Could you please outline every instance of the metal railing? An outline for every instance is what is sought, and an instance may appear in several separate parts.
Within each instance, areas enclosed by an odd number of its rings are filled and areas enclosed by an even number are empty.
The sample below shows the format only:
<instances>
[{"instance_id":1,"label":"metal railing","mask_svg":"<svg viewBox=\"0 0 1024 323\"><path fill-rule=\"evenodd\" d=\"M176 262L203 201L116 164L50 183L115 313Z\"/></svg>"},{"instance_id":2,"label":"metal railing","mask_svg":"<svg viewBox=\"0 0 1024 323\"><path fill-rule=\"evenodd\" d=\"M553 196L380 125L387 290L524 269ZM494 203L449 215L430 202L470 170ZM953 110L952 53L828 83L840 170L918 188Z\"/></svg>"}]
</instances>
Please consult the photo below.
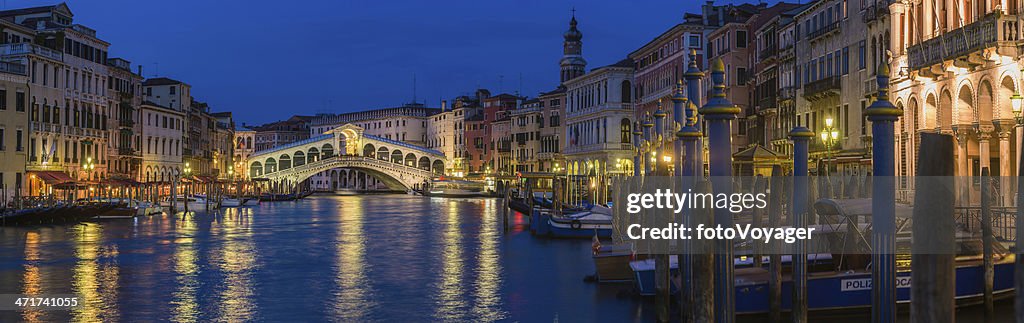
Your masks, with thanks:
<instances>
[{"instance_id":1,"label":"metal railing","mask_svg":"<svg viewBox=\"0 0 1024 323\"><path fill-rule=\"evenodd\" d=\"M841 81L839 76L832 76L807 83L803 86L803 96L808 97L826 93L830 91L834 91L838 92L841 88Z\"/></svg>"},{"instance_id":2,"label":"metal railing","mask_svg":"<svg viewBox=\"0 0 1024 323\"><path fill-rule=\"evenodd\" d=\"M777 53L776 47L775 45L771 45L767 47L760 51L759 55L759 59L763 61L764 60L773 56Z\"/></svg>"},{"instance_id":3,"label":"metal railing","mask_svg":"<svg viewBox=\"0 0 1024 323\"><path fill-rule=\"evenodd\" d=\"M939 64L946 60L952 60L1003 42L1013 42L1019 39L1018 34L1019 25L1014 15L1004 15L999 11L988 14L975 22L954 30L946 32L907 48L908 65L911 69L916 70Z\"/></svg>"},{"instance_id":4,"label":"metal railing","mask_svg":"<svg viewBox=\"0 0 1024 323\"><path fill-rule=\"evenodd\" d=\"M807 40L813 41L834 31L839 31L840 27L840 21L836 21L829 24L827 24L807 34Z\"/></svg>"}]
</instances>

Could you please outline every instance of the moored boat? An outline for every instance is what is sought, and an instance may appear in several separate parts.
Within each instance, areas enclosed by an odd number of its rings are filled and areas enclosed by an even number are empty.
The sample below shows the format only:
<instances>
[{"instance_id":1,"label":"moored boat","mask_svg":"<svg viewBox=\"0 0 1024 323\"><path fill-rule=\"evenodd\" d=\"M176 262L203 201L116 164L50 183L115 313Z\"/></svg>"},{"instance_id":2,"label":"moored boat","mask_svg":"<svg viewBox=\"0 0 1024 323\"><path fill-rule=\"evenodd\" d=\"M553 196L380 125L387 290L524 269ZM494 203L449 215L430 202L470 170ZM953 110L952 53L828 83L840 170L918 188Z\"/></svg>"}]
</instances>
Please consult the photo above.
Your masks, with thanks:
<instances>
[{"instance_id":1,"label":"moored boat","mask_svg":"<svg viewBox=\"0 0 1024 323\"><path fill-rule=\"evenodd\" d=\"M206 210L207 206L214 208L214 204L208 204L204 197L196 196L191 196L187 197L180 195L173 199L174 201L174 206L183 211L187 204L188 211L195 211ZM166 207L172 207L172 198L167 197L159 205Z\"/></svg>"},{"instance_id":2,"label":"moored boat","mask_svg":"<svg viewBox=\"0 0 1024 323\"><path fill-rule=\"evenodd\" d=\"M434 197L454 197L458 198L483 197L487 195L484 189L484 184L476 182L463 180L455 180L442 179L431 181L426 189L423 190L423 195Z\"/></svg>"},{"instance_id":3,"label":"moored boat","mask_svg":"<svg viewBox=\"0 0 1024 323\"><path fill-rule=\"evenodd\" d=\"M575 213L560 215L555 215L548 217L547 222L548 229L546 230L549 235L553 237L568 238L589 238L593 236L604 237L611 237L612 233L612 215L603 213L597 213L590 211L583 211Z\"/></svg>"}]
</instances>

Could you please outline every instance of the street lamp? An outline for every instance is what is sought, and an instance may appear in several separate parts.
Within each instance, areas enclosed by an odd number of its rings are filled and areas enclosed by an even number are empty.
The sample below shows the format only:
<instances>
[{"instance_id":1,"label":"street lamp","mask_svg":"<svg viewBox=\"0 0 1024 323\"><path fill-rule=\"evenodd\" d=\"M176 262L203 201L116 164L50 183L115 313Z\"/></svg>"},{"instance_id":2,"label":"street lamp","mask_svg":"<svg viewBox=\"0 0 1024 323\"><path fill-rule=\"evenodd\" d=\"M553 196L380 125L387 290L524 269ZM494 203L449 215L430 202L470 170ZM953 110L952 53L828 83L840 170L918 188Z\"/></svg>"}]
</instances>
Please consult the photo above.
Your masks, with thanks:
<instances>
[{"instance_id":1,"label":"street lamp","mask_svg":"<svg viewBox=\"0 0 1024 323\"><path fill-rule=\"evenodd\" d=\"M1012 110L1017 126L1021 126L1024 122L1024 116L1022 116L1022 105L1024 105L1024 97L1018 91L1013 94L1010 98L1012 105Z\"/></svg>"},{"instance_id":2,"label":"street lamp","mask_svg":"<svg viewBox=\"0 0 1024 323\"><path fill-rule=\"evenodd\" d=\"M829 159L831 159L831 147L837 143L840 139L838 130L834 127L833 128L834 120L830 117L825 118L825 128L821 131L820 135L822 142L826 149L825 164L824 175L828 178L830 171ZM827 185L831 186L831 181Z\"/></svg>"}]
</instances>

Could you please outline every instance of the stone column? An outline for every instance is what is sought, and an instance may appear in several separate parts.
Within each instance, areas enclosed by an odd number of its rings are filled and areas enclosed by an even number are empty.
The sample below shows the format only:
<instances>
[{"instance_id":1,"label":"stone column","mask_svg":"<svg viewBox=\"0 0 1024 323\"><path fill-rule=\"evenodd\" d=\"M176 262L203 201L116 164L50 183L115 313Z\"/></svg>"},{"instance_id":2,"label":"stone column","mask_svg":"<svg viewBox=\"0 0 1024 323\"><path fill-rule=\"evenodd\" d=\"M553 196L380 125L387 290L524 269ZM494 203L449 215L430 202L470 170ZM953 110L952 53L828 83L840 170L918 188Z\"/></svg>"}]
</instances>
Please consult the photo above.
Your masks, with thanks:
<instances>
[{"instance_id":1,"label":"stone column","mask_svg":"<svg viewBox=\"0 0 1024 323\"><path fill-rule=\"evenodd\" d=\"M991 130L983 128L978 132L979 161L980 169L989 168L990 166L990 152L991 148L989 142L991 138Z\"/></svg>"},{"instance_id":2,"label":"stone column","mask_svg":"<svg viewBox=\"0 0 1024 323\"><path fill-rule=\"evenodd\" d=\"M1010 131L999 131L998 135L999 141L999 178L996 180L1000 189L999 192L1002 203L1001 205L1006 206L1012 205L1013 191L1013 186L1010 180L1012 177L1013 172L1011 166L1010 135Z\"/></svg>"},{"instance_id":3,"label":"stone column","mask_svg":"<svg viewBox=\"0 0 1024 323\"><path fill-rule=\"evenodd\" d=\"M957 143L957 170L956 172L957 176L970 176L968 165L967 154L968 150L967 148L968 138L967 134L963 131L959 131L956 133Z\"/></svg>"}]
</instances>

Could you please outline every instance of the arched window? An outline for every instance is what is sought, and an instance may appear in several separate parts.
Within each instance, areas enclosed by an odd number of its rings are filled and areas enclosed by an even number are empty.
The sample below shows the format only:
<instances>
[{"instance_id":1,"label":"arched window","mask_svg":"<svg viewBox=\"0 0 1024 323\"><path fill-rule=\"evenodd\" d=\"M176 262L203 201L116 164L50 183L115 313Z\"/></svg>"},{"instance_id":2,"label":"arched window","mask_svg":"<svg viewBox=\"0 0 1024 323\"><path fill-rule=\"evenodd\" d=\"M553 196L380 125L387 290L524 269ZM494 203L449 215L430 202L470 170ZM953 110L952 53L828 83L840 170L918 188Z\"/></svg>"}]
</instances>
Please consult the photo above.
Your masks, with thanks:
<instances>
[{"instance_id":1,"label":"arched window","mask_svg":"<svg viewBox=\"0 0 1024 323\"><path fill-rule=\"evenodd\" d=\"M620 123L620 139L621 143L631 143L631 123L629 119L623 118Z\"/></svg>"}]
</instances>

